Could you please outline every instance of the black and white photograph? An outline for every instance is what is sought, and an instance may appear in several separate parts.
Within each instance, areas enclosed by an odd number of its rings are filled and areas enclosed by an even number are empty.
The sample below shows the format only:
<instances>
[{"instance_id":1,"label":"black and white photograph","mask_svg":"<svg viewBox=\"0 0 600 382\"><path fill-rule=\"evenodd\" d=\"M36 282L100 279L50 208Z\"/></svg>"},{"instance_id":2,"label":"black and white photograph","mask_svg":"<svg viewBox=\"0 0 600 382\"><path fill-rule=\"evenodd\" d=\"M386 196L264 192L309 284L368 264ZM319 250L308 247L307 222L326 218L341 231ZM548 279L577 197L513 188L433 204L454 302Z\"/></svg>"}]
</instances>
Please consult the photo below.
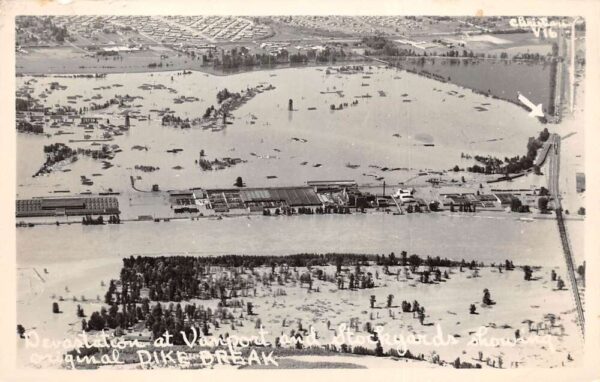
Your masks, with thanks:
<instances>
[{"instance_id":1,"label":"black and white photograph","mask_svg":"<svg viewBox=\"0 0 600 382\"><path fill-rule=\"evenodd\" d=\"M5 337L14 347L15 370L130 370L150 373L155 370L426 369L442 372L449 369L515 370L536 368L585 369L588 337L586 306L598 299L585 291L598 277L585 266L599 252L586 246L590 231L586 211L595 209L596 197L586 201L586 175L597 170L586 161L591 119L587 62L599 54L587 43L600 21L584 9L576 15L507 12L491 15L474 7L462 15L427 12L327 12L216 12L199 8L177 11L155 4L151 12L112 11L108 4L80 12L59 2L2 18L13 34L14 61L2 61L14 78L3 100L12 113L3 116L3 133L14 148L15 184L5 184L10 205L5 214L12 231L4 239L14 241L13 266L15 298L2 302L17 320Z\"/></svg>"}]
</instances>

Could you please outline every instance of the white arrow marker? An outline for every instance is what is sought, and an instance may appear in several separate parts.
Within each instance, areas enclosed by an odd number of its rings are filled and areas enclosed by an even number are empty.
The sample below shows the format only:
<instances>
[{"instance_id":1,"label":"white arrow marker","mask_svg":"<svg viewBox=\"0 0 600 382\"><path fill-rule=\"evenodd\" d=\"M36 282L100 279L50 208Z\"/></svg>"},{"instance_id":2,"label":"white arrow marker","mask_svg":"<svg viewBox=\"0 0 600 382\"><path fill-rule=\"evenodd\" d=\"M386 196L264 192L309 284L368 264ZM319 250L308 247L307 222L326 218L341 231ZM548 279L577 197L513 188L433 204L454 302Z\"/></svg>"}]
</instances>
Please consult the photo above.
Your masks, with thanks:
<instances>
[{"instance_id":1,"label":"white arrow marker","mask_svg":"<svg viewBox=\"0 0 600 382\"><path fill-rule=\"evenodd\" d=\"M525 106L529 108L530 110L529 116L532 117L544 117L544 113L542 109L542 104L535 105L523 95L519 92L518 94L518 98L520 102L522 102Z\"/></svg>"}]
</instances>

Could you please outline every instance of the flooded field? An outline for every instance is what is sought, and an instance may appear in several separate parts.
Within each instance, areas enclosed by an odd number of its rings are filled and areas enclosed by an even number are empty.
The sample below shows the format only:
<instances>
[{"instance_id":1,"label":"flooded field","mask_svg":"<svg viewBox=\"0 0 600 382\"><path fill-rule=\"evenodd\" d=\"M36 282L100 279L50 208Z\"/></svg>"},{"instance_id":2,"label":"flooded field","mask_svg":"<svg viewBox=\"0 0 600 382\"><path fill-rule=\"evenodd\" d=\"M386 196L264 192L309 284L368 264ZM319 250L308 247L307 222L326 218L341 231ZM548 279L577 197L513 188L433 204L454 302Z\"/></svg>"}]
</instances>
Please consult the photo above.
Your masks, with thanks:
<instances>
[{"instance_id":1,"label":"flooded field","mask_svg":"<svg viewBox=\"0 0 600 382\"><path fill-rule=\"evenodd\" d=\"M85 116L98 117L100 123L124 124L125 114L131 115L131 128L121 135L110 136L111 141L92 143L93 139L104 139L103 131L97 127L90 131L76 125L43 128L51 137L19 133L17 140L17 198L41 196L57 191L82 192L131 191L130 176L134 176L138 188L148 190L156 183L162 189L181 189L193 187L228 187L241 175L248 186L303 184L306 180L325 179L353 179L361 183L386 181L390 185L403 181L424 169L445 170L461 162L461 152L502 157L524 154L527 138L537 134L542 128L541 124L515 105L485 97L451 84L445 84L401 71L372 66L357 74L326 73L324 68L281 69L218 77L196 72L182 76L174 72L114 74L98 79L43 77L17 77L17 89L27 83L36 98L55 81L67 88L47 92L42 104L49 106L60 104L78 108L106 102L117 95L137 98L123 107L112 105L105 109L87 112ZM224 88L236 92L261 85L276 88L260 93L233 112L226 125L219 121L210 128L196 126L186 129L162 125L158 110L170 109L174 115L190 119L202 117L207 108L217 104L216 93ZM50 174L32 178L44 161L43 146L60 141L74 148L97 149L106 143L120 150L112 161L113 167L104 170L102 161L80 155L77 162L63 166ZM245 162L218 171L203 171L196 162L202 149L207 159L239 158ZM152 172L141 171L134 166L152 166L159 169ZM81 185L80 176L93 180L93 185ZM331 110L331 105L349 104L340 110ZM288 99L293 99L293 111L288 110ZM174 153L166 150L183 149Z\"/></svg>"},{"instance_id":2,"label":"flooded field","mask_svg":"<svg viewBox=\"0 0 600 382\"><path fill-rule=\"evenodd\" d=\"M412 70L425 71L439 75L445 78L450 78L453 83L482 92L491 94L497 97L518 103L518 92L522 93L535 104L542 103L543 107L547 108L552 98L550 86L551 63L532 63L486 60L444 59L436 58L421 61L408 59L401 63L403 68Z\"/></svg>"}]
</instances>

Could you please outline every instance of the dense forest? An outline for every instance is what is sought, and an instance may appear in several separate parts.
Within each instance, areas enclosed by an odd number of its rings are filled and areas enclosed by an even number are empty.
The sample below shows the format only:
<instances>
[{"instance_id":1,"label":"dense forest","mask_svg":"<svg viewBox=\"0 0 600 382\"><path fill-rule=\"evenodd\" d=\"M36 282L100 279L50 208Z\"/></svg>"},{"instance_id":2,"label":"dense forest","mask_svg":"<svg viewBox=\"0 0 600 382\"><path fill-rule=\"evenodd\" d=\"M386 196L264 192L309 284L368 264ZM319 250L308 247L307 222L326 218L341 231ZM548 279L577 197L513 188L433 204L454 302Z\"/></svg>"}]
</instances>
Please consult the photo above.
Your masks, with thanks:
<instances>
[{"instance_id":1,"label":"dense forest","mask_svg":"<svg viewBox=\"0 0 600 382\"><path fill-rule=\"evenodd\" d=\"M77 315L82 319L82 329L88 331L93 330L114 329L117 336L124 334L124 330L134 326L147 328L155 339L167 332L173 334L173 344L184 345L182 332L188 335L194 331L204 336L209 336L225 325L233 330L238 326L244 326L244 317L255 316L252 324L259 328L262 324L250 297L257 296L257 285L262 284L277 295L286 295L282 287L290 283L311 290L316 279L325 282L337 283L337 288L353 291L374 288L380 273L399 276L401 271L417 276L421 283L436 284L450 278L448 271L439 267L469 268L476 271L483 263L456 261L438 257L422 257L402 251L400 255L332 253L321 254L307 253L283 256L259 255L229 255L198 257L191 256L129 257L124 259L119 280L111 280L104 298L107 307L93 313L87 318L82 308L78 307ZM402 311L415 313L423 326L425 308L417 300L413 302L401 301ZM384 356L380 345L373 350L359 347L350 351L345 344L339 351ZM218 299L217 308L189 301L193 298L203 300ZM300 324L290 335L302 338L307 334L307 330ZM501 266L508 271L515 268L510 260ZM375 335L370 322L365 322L364 330ZM387 307L393 306L394 294L387 295ZM372 310L376 301L373 294L369 302ZM321 266L335 266L325 270ZM300 349L304 346L299 343L295 348ZM279 347L276 337L275 348Z\"/></svg>"},{"instance_id":2,"label":"dense forest","mask_svg":"<svg viewBox=\"0 0 600 382\"><path fill-rule=\"evenodd\" d=\"M117 293L115 283L111 281L111 285L105 297L107 303L114 301L121 303L138 303L142 301L141 292L142 288L146 288L149 300L180 302L191 298L210 299L221 299L225 306L228 298L250 294L258 283L269 285L276 283L283 285L292 278L296 279L312 286L313 278L339 285L344 272L353 273L355 282L351 283L358 289L374 287L370 273L362 271L361 267L372 265L383 266L384 272L388 272L390 266L410 266L413 273L430 273L434 276L439 273L436 267L467 267L472 268L485 265L483 263L456 261L438 257L430 257L422 258L415 254L409 256L406 251L402 251L399 257L392 253L388 255L346 254L335 253L319 254L300 254L284 256L228 255L205 257L179 256L144 257L131 257L123 259L123 266L120 277L121 292ZM320 268L311 273L311 267L320 267L335 264L335 274L327 273ZM416 271L418 266L425 266L429 269L422 272ZM295 268L306 268L300 272ZM257 268L263 267L261 274ZM220 275L215 278L216 271Z\"/></svg>"}]
</instances>

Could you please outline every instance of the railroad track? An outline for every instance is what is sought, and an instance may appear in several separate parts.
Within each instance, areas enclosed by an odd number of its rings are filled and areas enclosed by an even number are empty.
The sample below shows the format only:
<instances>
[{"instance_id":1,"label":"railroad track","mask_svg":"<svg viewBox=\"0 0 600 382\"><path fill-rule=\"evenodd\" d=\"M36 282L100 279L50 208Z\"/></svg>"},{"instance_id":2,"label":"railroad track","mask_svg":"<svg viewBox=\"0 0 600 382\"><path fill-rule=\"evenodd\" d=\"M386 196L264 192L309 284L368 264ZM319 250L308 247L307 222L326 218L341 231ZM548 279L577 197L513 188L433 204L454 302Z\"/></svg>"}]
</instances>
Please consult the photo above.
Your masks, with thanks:
<instances>
[{"instance_id":1,"label":"railroad track","mask_svg":"<svg viewBox=\"0 0 600 382\"><path fill-rule=\"evenodd\" d=\"M553 134L552 138L553 142L552 147L549 151L550 158L549 165L549 190L554 199L554 206L556 214L558 228L566 264L568 276L575 301L579 324L582 334L585 335L585 323L584 310L579 287L576 278L574 260L566 226L563 215L562 210L559 191L560 139L559 135Z\"/></svg>"},{"instance_id":2,"label":"railroad track","mask_svg":"<svg viewBox=\"0 0 600 382\"><path fill-rule=\"evenodd\" d=\"M576 280L574 262L571 248L561 210L557 210L557 219L559 230L567 267L571 287L575 301L578 314L578 317L582 334L585 332L585 320L582 300L580 294L580 290Z\"/></svg>"}]
</instances>

